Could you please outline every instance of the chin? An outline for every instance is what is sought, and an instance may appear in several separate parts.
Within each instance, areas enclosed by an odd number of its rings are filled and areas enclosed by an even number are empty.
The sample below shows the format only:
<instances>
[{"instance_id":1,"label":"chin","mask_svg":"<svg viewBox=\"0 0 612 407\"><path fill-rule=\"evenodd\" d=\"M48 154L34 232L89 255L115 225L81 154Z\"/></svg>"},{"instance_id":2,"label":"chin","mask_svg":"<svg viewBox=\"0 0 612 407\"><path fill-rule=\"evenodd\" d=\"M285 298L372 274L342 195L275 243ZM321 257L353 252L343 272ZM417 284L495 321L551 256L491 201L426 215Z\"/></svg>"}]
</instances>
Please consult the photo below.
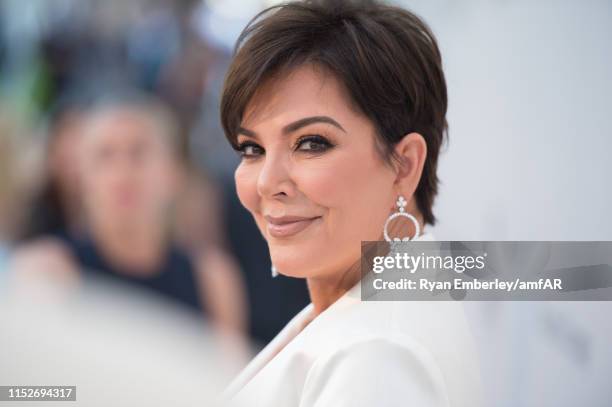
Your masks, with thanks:
<instances>
[{"instance_id":1,"label":"chin","mask_svg":"<svg viewBox=\"0 0 612 407\"><path fill-rule=\"evenodd\" d=\"M320 265L314 262L313 259L321 258L314 255L317 251L308 250L305 248L300 248L294 247L290 248L286 247L270 247L270 255L272 262L280 274L290 277L301 278L307 278L312 276L314 270L316 270Z\"/></svg>"}]
</instances>

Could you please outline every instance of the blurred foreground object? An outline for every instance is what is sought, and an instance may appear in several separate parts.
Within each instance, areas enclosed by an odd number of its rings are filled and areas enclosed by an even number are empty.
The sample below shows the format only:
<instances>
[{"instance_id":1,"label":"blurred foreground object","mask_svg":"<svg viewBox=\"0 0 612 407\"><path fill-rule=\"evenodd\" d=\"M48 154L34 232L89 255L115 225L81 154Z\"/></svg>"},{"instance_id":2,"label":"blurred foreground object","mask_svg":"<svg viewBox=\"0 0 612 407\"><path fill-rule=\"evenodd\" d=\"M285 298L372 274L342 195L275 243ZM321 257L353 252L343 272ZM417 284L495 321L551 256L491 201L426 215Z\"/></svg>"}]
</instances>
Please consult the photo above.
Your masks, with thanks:
<instances>
[{"instance_id":1,"label":"blurred foreground object","mask_svg":"<svg viewBox=\"0 0 612 407\"><path fill-rule=\"evenodd\" d=\"M217 349L209 329L203 326L201 321L170 303L162 301L137 290L95 279L88 279L84 284L68 289L64 286L59 294L53 284L29 281L28 286L10 285L11 291L0 299L0 359L2 363L0 381L1 385L71 385L77 387L77 402L65 402L71 406L182 406L210 406L218 390L230 376L233 369L217 356Z\"/></svg>"}]
</instances>

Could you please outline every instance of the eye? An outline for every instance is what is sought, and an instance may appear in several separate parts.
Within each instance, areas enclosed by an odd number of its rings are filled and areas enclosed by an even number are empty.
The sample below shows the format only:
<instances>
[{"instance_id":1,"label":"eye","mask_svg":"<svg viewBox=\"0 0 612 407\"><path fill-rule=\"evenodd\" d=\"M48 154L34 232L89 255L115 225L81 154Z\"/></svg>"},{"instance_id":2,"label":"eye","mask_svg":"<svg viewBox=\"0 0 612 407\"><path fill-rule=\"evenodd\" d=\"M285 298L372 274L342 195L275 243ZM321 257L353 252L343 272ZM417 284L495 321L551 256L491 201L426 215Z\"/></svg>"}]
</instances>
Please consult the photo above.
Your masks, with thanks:
<instances>
[{"instance_id":1,"label":"eye","mask_svg":"<svg viewBox=\"0 0 612 407\"><path fill-rule=\"evenodd\" d=\"M311 135L300 138L296 143L296 150L306 152L313 152L313 153L325 151L334 146L324 137L319 135Z\"/></svg>"},{"instance_id":2,"label":"eye","mask_svg":"<svg viewBox=\"0 0 612 407\"><path fill-rule=\"evenodd\" d=\"M243 142L238 145L237 149L236 149L243 158L255 158L263 154L265 150L255 143L251 142Z\"/></svg>"}]
</instances>

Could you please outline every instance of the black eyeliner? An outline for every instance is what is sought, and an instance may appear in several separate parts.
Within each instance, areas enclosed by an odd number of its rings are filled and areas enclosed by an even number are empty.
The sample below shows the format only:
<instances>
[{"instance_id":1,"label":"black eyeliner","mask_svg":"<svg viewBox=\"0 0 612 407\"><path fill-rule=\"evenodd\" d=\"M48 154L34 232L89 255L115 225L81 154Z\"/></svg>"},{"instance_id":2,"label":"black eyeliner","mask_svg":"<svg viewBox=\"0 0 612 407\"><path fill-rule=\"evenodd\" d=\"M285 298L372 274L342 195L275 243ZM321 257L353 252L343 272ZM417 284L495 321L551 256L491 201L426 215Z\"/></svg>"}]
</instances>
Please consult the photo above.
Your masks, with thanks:
<instances>
[{"instance_id":1,"label":"black eyeliner","mask_svg":"<svg viewBox=\"0 0 612 407\"><path fill-rule=\"evenodd\" d=\"M244 153L245 148L250 146L261 150L262 152L265 151L262 147L258 145L258 144L251 141L243 141L245 142L240 143L235 147L235 151L242 157L248 159L257 157L257 155L248 155Z\"/></svg>"},{"instance_id":2,"label":"black eyeliner","mask_svg":"<svg viewBox=\"0 0 612 407\"><path fill-rule=\"evenodd\" d=\"M322 152L329 149L334 147L336 145L331 142L325 137L317 134L312 134L310 135L306 135L299 137L294 146L294 150L299 151L299 146L304 142L309 141L313 142L318 143L324 146L324 148L320 150L310 151L303 151L306 152L313 153Z\"/></svg>"}]
</instances>

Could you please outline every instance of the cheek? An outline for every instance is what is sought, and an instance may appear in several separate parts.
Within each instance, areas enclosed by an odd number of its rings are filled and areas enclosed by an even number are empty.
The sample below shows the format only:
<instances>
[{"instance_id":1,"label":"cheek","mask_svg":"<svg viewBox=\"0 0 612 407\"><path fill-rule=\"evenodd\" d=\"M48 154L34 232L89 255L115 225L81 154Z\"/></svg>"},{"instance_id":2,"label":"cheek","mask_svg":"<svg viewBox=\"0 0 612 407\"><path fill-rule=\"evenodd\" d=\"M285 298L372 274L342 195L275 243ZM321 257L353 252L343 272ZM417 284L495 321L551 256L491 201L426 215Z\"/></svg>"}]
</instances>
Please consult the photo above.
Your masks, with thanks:
<instances>
[{"instance_id":1,"label":"cheek","mask_svg":"<svg viewBox=\"0 0 612 407\"><path fill-rule=\"evenodd\" d=\"M154 206L160 206L164 207L175 198L178 185L178 170L170 160L159 161L152 163L151 168L143 173L142 178L139 182L143 188L146 198L152 201L156 201Z\"/></svg>"},{"instance_id":2,"label":"cheek","mask_svg":"<svg viewBox=\"0 0 612 407\"><path fill-rule=\"evenodd\" d=\"M258 212L259 204L259 197L257 191L257 181L259 172L257 166L253 164L242 162L237 168L234 175L237 193L239 199L242 205L255 216Z\"/></svg>"},{"instance_id":3,"label":"cheek","mask_svg":"<svg viewBox=\"0 0 612 407\"><path fill-rule=\"evenodd\" d=\"M90 169L83 174L81 183L84 200L89 211L106 211L112 203L112 184L109 180L108 174L100 171L94 171Z\"/></svg>"},{"instance_id":4,"label":"cheek","mask_svg":"<svg viewBox=\"0 0 612 407\"><path fill-rule=\"evenodd\" d=\"M300 188L310 200L327 209L327 217L326 226L330 235L337 239L349 241L376 240L382 232L384 221L388 213L388 204L392 193L393 175L390 169L377 157L367 152L349 152L336 154L333 159L326 160L312 165L298 175Z\"/></svg>"},{"instance_id":5,"label":"cheek","mask_svg":"<svg viewBox=\"0 0 612 407\"><path fill-rule=\"evenodd\" d=\"M94 196L99 199L99 197L104 195L104 191L108 190L111 186L110 177L108 173L104 171L100 171L96 169L88 168L85 172L82 178L82 183L84 191L84 196Z\"/></svg>"}]
</instances>

